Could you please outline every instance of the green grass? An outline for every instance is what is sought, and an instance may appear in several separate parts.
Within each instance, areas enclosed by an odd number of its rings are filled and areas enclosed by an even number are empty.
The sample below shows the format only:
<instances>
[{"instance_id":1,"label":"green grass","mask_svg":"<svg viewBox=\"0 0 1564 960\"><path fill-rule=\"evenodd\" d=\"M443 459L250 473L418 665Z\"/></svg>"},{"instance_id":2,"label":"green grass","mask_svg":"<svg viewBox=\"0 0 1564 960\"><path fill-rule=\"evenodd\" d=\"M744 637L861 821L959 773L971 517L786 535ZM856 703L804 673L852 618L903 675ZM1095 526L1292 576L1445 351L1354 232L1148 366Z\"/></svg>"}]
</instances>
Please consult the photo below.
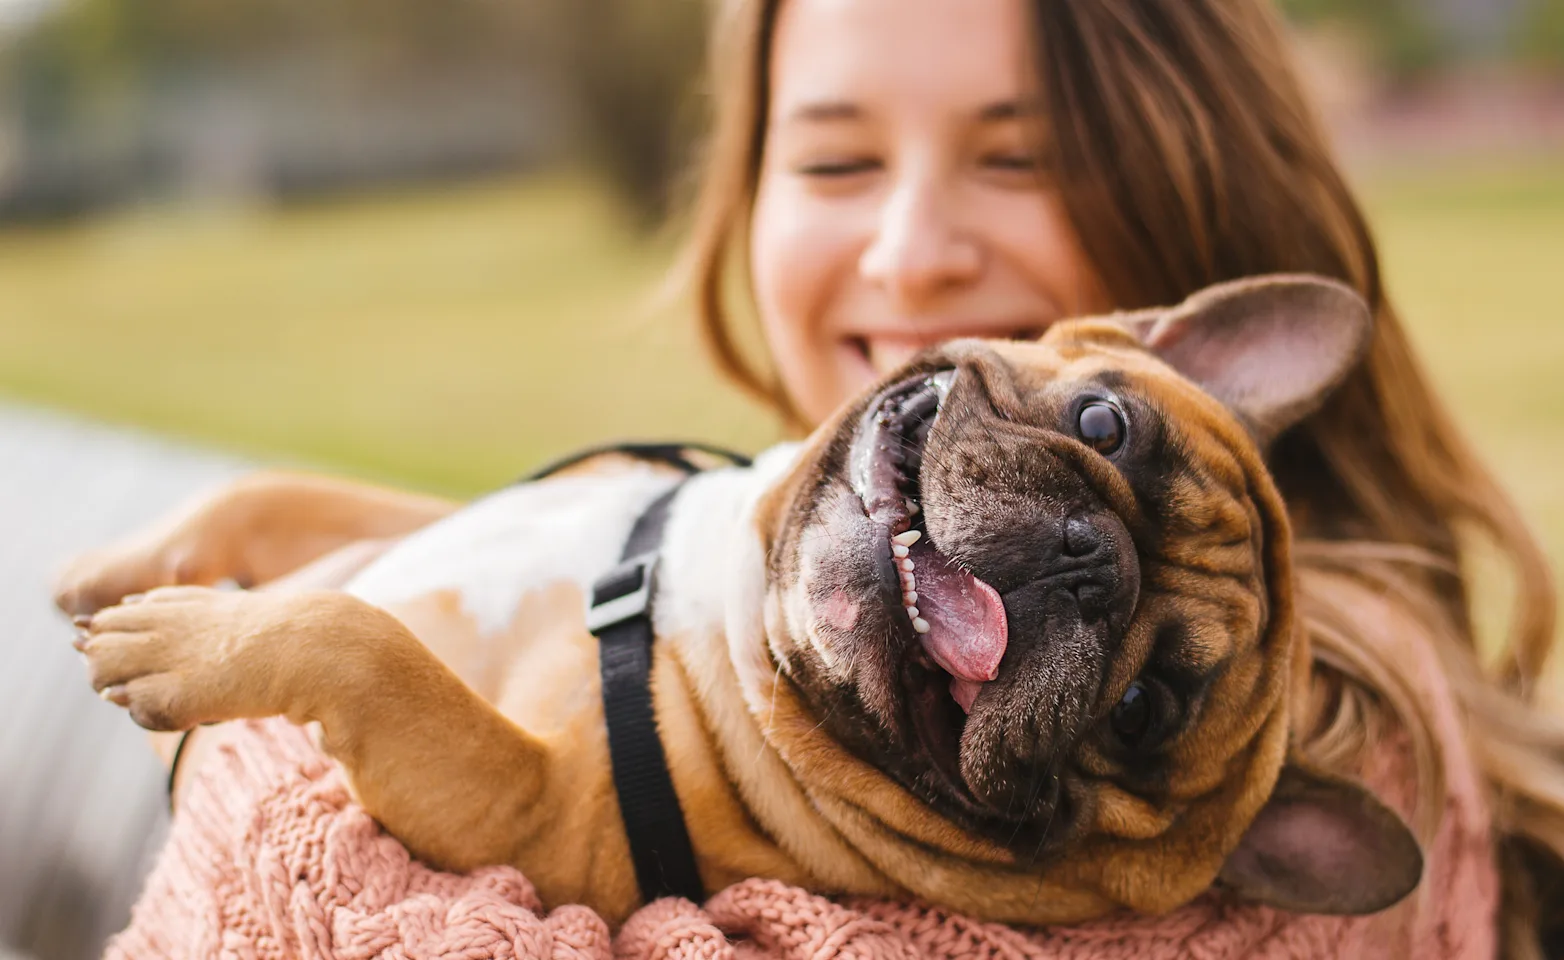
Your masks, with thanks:
<instances>
[{"instance_id":1,"label":"green grass","mask_svg":"<svg viewBox=\"0 0 1564 960\"><path fill-rule=\"evenodd\" d=\"M493 487L548 456L591 442L619 437L695 436L754 448L774 436L760 412L724 392L705 362L692 325L650 304L671 249L665 244L634 242L602 195L580 180L552 179L342 201L301 209L195 214L146 212L68 228L0 233L0 393L184 437L265 459L287 458L460 495Z\"/></svg>"},{"instance_id":2,"label":"green grass","mask_svg":"<svg viewBox=\"0 0 1564 960\"><path fill-rule=\"evenodd\" d=\"M1474 445L1517 501L1543 540L1556 572L1564 572L1564 318L1564 162L1546 165L1379 176L1365 187L1370 214L1381 244L1388 287L1444 399ZM1486 571L1491 580L1483 589L1490 599L1482 620L1491 627L1500 622L1502 582ZM1564 659L1555 658L1553 688L1564 697Z\"/></svg>"},{"instance_id":3,"label":"green grass","mask_svg":"<svg viewBox=\"0 0 1564 960\"><path fill-rule=\"evenodd\" d=\"M581 180L559 178L339 201L306 208L205 215L147 212L61 229L0 232L0 393L216 445L267 460L288 459L460 495L494 487L549 455L613 437L694 436L754 449L774 438L774 428L760 412L723 389L709 369L688 321L643 309L671 251L665 244L634 242L598 191ZM1564 551L1564 312L1564 163L1501 169L1376 173L1363 186L1384 254L1388 284L1432 373L1462 424L1542 531L1556 562Z\"/></svg>"},{"instance_id":4,"label":"green grass","mask_svg":"<svg viewBox=\"0 0 1564 960\"><path fill-rule=\"evenodd\" d=\"M1384 255L1387 282L1414 340L1452 410L1472 440L1550 538L1556 557L1564 557L1564 486L1559 481L1564 462L1564 246L1564 162L1550 166L1462 173L1425 173L1372 182L1366 195Z\"/></svg>"}]
</instances>

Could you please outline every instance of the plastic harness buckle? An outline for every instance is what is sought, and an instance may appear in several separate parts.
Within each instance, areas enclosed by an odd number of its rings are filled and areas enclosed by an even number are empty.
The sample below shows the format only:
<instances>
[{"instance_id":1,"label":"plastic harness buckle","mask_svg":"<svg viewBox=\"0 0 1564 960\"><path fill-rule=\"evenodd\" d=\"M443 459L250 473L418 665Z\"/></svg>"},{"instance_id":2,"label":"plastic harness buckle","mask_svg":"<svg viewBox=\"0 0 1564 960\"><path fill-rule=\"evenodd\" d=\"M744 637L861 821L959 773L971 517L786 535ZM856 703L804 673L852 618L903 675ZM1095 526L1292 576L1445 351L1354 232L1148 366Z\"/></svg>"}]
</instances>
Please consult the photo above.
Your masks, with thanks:
<instances>
[{"instance_id":1,"label":"plastic harness buckle","mask_svg":"<svg viewBox=\"0 0 1564 960\"><path fill-rule=\"evenodd\" d=\"M649 616L654 579L659 559L658 551L649 551L624 560L594 583L592 594L592 604L587 614L586 626L595 636L611 627L637 616Z\"/></svg>"}]
</instances>

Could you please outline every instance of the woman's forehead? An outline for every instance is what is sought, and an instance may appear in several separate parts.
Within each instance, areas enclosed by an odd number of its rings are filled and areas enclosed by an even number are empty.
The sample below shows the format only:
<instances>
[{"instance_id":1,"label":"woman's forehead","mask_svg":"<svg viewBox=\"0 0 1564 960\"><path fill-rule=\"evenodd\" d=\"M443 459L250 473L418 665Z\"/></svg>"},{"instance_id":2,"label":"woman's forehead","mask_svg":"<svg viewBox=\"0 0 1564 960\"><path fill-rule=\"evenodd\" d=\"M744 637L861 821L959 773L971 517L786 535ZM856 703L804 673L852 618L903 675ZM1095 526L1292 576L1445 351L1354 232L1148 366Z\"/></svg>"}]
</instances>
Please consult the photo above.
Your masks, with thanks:
<instances>
[{"instance_id":1,"label":"woman's forehead","mask_svg":"<svg viewBox=\"0 0 1564 960\"><path fill-rule=\"evenodd\" d=\"M784 0L778 13L770 59L770 113L774 124L831 124L872 120L910 108L922 111L947 111L980 119L1022 99L1025 77L1027 16L1020 0Z\"/></svg>"}]
</instances>

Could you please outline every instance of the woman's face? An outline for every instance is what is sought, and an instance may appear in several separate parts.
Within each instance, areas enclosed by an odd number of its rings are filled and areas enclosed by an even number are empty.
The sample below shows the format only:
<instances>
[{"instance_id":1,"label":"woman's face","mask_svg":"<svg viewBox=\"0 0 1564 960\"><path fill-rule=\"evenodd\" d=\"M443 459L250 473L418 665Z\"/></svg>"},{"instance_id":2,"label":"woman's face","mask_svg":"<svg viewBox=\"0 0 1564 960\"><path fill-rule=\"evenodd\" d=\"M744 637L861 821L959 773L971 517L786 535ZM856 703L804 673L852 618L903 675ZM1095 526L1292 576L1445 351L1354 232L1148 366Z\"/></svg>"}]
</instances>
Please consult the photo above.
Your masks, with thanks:
<instances>
[{"instance_id":1,"label":"woman's face","mask_svg":"<svg viewBox=\"0 0 1564 960\"><path fill-rule=\"evenodd\" d=\"M1100 284L1081 251L1057 196L1037 174L1036 130L1028 116L1027 16L1019 0L784 0L774 32L766 140L751 231L751 271L764 331L788 392L807 421L817 423L842 402L924 346L960 336L1023 337L1036 335L1057 319L1106 307Z\"/></svg>"}]
</instances>

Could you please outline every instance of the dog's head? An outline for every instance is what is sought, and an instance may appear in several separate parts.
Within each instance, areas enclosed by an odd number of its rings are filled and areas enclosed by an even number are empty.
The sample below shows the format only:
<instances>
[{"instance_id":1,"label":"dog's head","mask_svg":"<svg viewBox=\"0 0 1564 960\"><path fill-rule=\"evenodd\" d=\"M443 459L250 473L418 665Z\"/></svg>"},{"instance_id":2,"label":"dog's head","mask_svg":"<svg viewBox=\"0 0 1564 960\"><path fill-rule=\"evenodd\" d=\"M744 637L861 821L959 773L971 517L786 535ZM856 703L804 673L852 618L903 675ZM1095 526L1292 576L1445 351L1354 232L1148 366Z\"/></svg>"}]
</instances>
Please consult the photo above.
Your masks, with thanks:
<instances>
[{"instance_id":1,"label":"dog's head","mask_svg":"<svg viewBox=\"0 0 1564 960\"><path fill-rule=\"evenodd\" d=\"M1372 321L1363 300L1338 283L1307 277L1269 277L1212 287L1176 308L1060 323L1036 343L957 341L922 355L819 430L764 514L769 562L767 633L771 656L827 733L965 832L1005 849L1018 867L1091 889L1101 903L1157 912L1187 901L1218 879L1245 897L1305 912L1363 912L1381 909L1410 892L1421 872L1421 853L1404 824L1360 787L1289 764L1289 706L1305 649L1295 630L1287 516L1261 458L1264 445L1316 407L1366 350Z\"/></svg>"}]
</instances>

